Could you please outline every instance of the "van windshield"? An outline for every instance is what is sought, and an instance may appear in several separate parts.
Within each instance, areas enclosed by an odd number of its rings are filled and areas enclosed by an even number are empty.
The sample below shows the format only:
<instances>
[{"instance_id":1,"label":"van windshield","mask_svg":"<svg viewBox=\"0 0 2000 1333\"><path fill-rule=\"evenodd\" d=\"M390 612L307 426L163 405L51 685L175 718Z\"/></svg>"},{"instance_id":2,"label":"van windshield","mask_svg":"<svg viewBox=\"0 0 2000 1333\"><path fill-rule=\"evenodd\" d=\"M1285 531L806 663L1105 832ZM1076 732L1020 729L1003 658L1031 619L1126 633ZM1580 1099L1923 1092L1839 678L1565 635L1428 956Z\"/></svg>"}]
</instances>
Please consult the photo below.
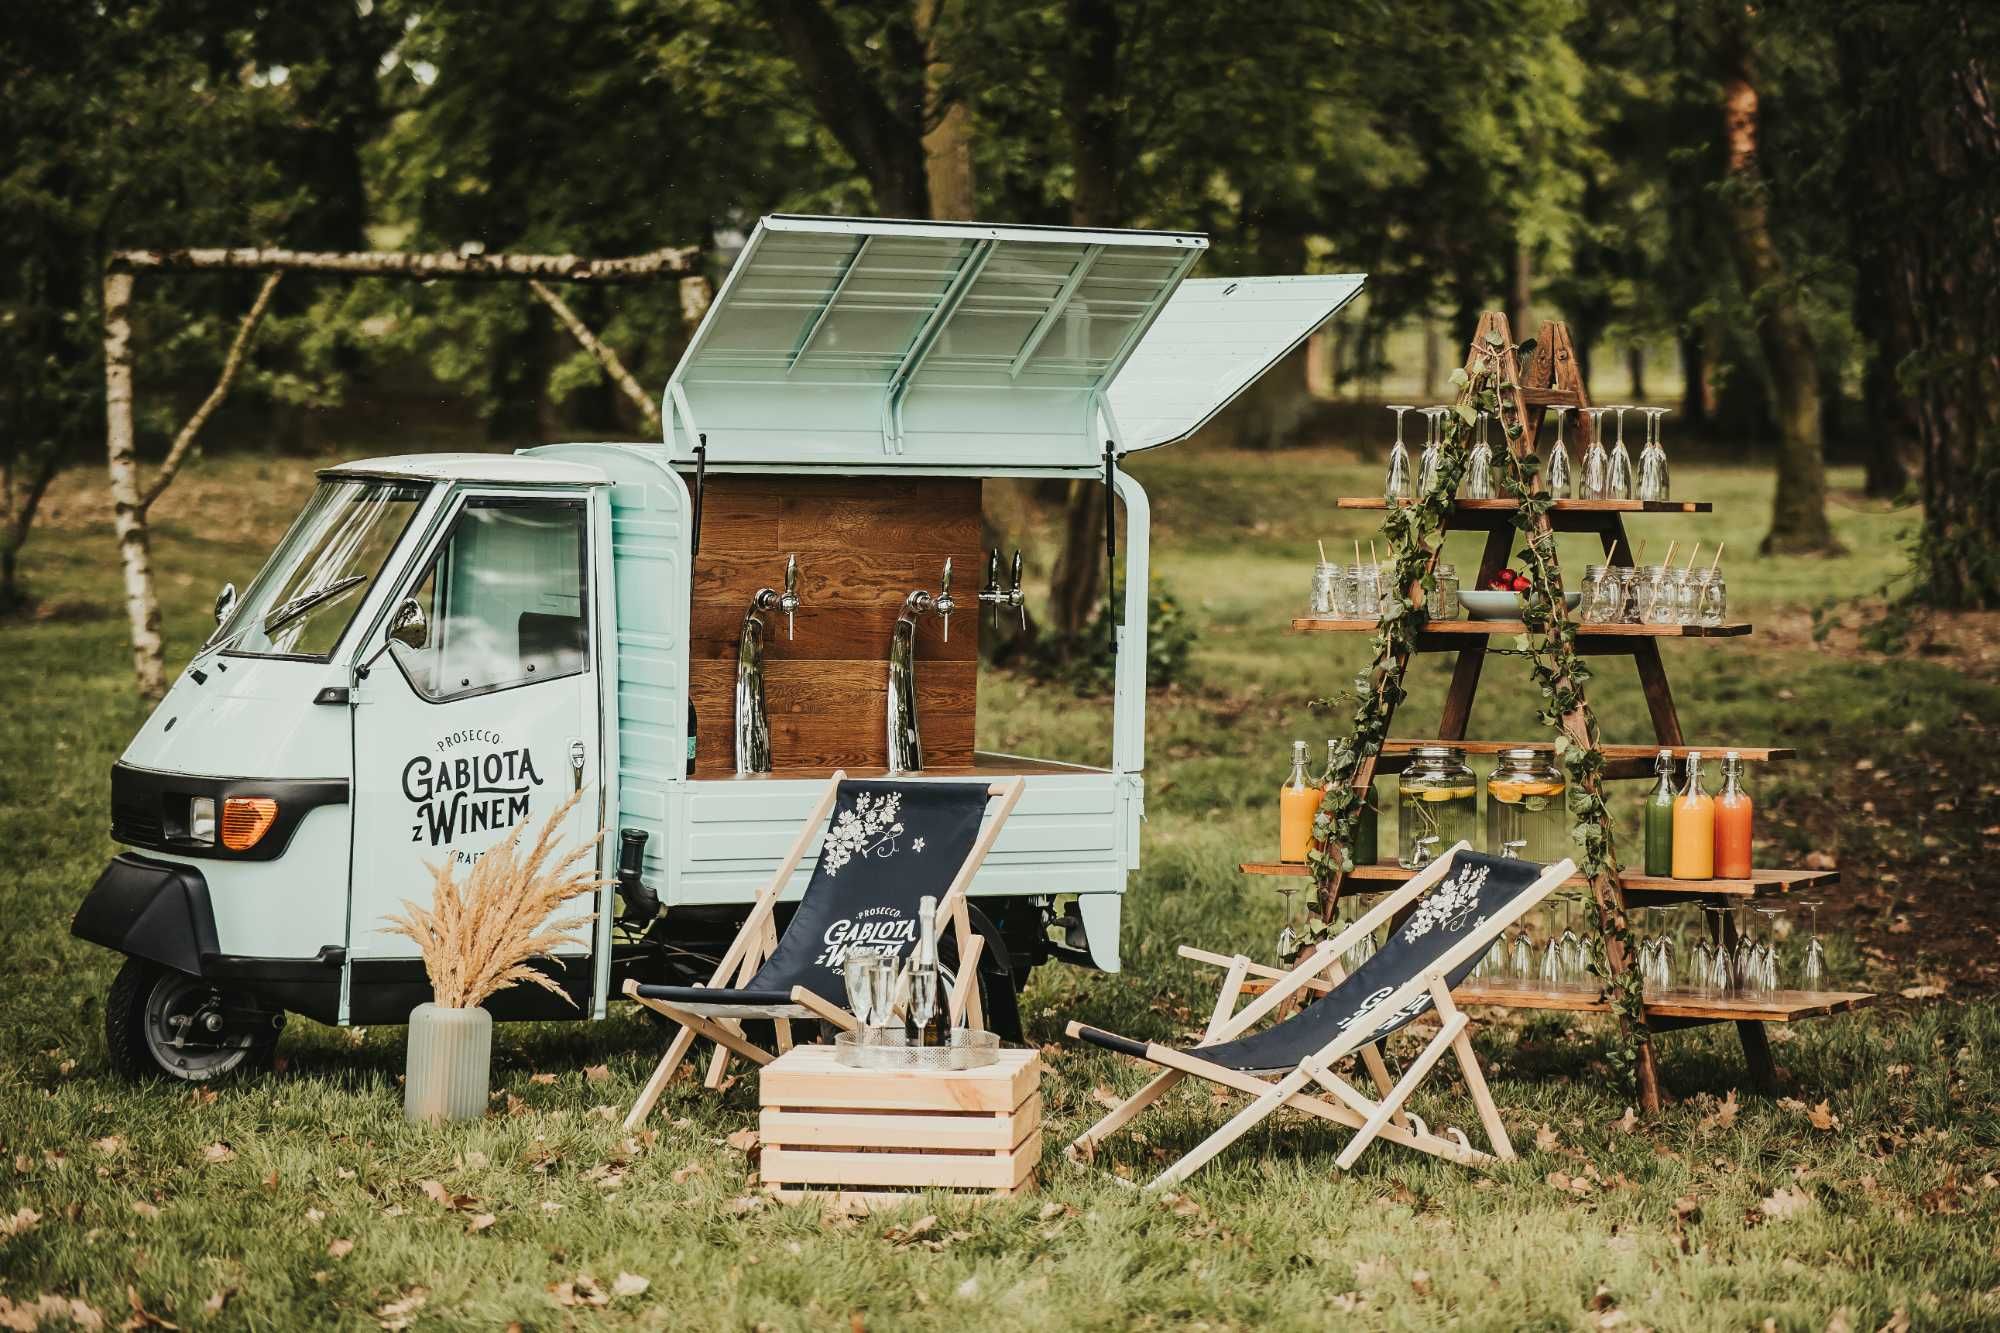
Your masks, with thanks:
<instances>
[{"instance_id":1,"label":"van windshield","mask_svg":"<svg viewBox=\"0 0 2000 1333\"><path fill-rule=\"evenodd\" d=\"M239 655L326 659L338 643L394 547L431 488L426 484L377 479L323 480L291 528L207 647Z\"/></svg>"}]
</instances>

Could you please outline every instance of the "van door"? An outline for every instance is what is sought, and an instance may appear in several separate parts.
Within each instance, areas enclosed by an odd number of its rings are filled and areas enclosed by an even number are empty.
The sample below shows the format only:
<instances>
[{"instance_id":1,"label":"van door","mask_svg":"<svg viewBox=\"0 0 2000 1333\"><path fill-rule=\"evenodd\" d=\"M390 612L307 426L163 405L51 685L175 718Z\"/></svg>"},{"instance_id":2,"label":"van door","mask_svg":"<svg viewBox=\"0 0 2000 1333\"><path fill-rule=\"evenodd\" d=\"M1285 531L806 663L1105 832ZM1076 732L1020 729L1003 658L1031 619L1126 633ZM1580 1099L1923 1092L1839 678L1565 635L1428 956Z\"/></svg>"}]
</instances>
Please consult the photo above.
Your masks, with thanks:
<instances>
[{"instance_id":1,"label":"van door","mask_svg":"<svg viewBox=\"0 0 2000 1333\"><path fill-rule=\"evenodd\" d=\"M395 630L388 650L355 689L352 881L349 914L349 1022L400 1021L430 994L413 940L383 931L386 916L403 913L405 899L430 906L436 866L449 863L461 882L477 859L525 821L524 854L546 819L579 789L590 788L569 814L557 840L555 859L592 835L598 819L598 705L592 659L589 501L585 496L468 493L432 548L390 606L413 598L422 614L417 623ZM514 986L490 1005L497 1017L588 1013L592 974L587 943L565 949L555 978L581 1005L576 1010L537 986ZM594 907L586 901L561 911L567 917Z\"/></svg>"}]
</instances>

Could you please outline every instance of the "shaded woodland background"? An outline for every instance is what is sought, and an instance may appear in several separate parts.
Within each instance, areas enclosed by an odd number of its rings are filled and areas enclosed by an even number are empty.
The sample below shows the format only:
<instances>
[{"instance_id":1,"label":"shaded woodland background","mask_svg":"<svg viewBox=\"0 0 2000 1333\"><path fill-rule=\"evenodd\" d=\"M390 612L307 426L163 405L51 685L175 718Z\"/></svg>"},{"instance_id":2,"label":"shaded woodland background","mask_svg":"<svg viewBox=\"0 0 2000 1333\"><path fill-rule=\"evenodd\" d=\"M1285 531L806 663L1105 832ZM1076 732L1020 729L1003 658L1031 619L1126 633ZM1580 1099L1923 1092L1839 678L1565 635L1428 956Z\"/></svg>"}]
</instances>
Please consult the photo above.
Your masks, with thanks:
<instances>
[{"instance_id":1,"label":"shaded woodland background","mask_svg":"<svg viewBox=\"0 0 2000 1333\"><path fill-rule=\"evenodd\" d=\"M2000 606L2000 300L2000 136L1989 79L2000 48L2000 7L1977 0L1419 0L1273 0L1250 7L1137 0L509 0L16 0L0 38L0 255L0 602L29 600L18 560L51 477L105 455L99 289L105 254L129 246L222 245L626 254L697 243L718 280L758 214L777 210L1201 229L1215 242L1204 272L1368 271L1367 304L1238 412L1238 442L1281 448L1299 439L1314 395L1365 395L1390 369L1390 348L1420 349L1438 389L1481 308L1571 320L1584 358L1629 374L1633 399L1677 383L1673 437L1778 470L1768 546L1801 553L1831 549L1822 466L1829 453L1865 460L1868 492L1921 505L1906 597L1940 607ZM470 437L505 447L558 437L649 434L594 362L521 287L294 277L284 283L209 447L297 451L371 432L386 452ZM155 457L217 368L259 281L250 274L148 279L137 284L141 448ZM571 303L656 393L689 333L674 285L570 290ZM1046 628L1076 636L1097 604L1099 505L1081 485L1067 497Z\"/></svg>"}]
</instances>

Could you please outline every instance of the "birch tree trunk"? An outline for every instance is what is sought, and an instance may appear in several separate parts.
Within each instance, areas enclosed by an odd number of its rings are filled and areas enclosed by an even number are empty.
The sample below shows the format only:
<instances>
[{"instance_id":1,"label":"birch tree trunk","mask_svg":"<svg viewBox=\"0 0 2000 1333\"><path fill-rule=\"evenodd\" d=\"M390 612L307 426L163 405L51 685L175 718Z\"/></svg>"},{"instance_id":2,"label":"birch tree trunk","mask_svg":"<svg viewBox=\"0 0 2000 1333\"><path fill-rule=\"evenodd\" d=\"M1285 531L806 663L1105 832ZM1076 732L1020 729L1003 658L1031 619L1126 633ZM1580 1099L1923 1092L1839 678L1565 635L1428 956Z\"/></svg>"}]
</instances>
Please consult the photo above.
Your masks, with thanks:
<instances>
[{"instance_id":1,"label":"birch tree trunk","mask_svg":"<svg viewBox=\"0 0 2000 1333\"><path fill-rule=\"evenodd\" d=\"M634 377L614 350L597 337L567 303L539 280L530 279L528 284L533 293L547 305L576 340L598 363L612 381L638 409L653 432L658 433L663 428L659 408Z\"/></svg>"},{"instance_id":2,"label":"birch tree trunk","mask_svg":"<svg viewBox=\"0 0 2000 1333\"><path fill-rule=\"evenodd\" d=\"M160 608L151 563L134 430L130 311L134 281L130 272L113 270L105 275L103 290L105 344L108 471L138 691L143 699L156 702L164 694L164 671Z\"/></svg>"}]
</instances>

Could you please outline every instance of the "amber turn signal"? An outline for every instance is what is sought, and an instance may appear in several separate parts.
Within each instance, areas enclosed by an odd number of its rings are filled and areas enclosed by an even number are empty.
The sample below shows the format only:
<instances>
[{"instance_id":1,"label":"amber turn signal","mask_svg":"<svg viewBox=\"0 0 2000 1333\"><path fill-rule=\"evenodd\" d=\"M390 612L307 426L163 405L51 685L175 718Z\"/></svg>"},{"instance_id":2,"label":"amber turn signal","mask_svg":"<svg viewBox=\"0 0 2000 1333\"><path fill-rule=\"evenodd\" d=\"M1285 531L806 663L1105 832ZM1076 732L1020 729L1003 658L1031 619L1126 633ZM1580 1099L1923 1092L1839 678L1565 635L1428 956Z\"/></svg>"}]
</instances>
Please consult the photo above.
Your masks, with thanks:
<instances>
[{"instance_id":1,"label":"amber turn signal","mask_svg":"<svg viewBox=\"0 0 2000 1333\"><path fill-rule=\"evenodd\" d=\"M232 797L224 799L220 832L223 845L233 851L245 851L255 846L272 826L277 815L277 803L269 797Z\"/></svg>"}]
</instances>

